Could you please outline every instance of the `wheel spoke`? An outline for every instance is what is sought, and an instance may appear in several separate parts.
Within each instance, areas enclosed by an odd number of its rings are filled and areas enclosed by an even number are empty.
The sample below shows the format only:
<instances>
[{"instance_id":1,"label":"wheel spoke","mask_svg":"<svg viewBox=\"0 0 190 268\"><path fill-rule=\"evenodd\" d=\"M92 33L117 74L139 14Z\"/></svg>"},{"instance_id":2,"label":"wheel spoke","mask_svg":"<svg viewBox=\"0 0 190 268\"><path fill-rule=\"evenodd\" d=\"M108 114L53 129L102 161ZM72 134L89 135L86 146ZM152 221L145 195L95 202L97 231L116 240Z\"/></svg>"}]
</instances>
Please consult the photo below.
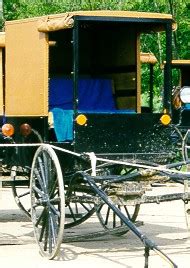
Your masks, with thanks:
<instances>
[{"instance_id":1,"label":"wheel spoke","mask_svg":"<svg viewBox=\"0 0 190 268\"><path fill-rule=\"evenodd\" d=\"M56 180L52 180L52 182L50 184L49 190L49 194L50 198L52 198L56 196L57 194L58 196L58 191L57 187L58 185L58 181L56 177Z\"/></svg>"},{"instance_id":2,"label":"wheel spoke","mask_svg":"<svg viewBox=\"0 0 190 268\"><path fill-rule=\"evenodd\" d=\"M26 196L30 194L30 191L28 191L22 194L18 195L18 198L21 198Z\"/></svg>"},{"instance_id":3,"label":"wheel spoke","mask_svg":"<svg viewBox=\"0 0 190 268\"><path fill-rule=\"evenodd\" d=\"M46 190L43 182L41 178L41 176L37 168L35 168L34 171L35 177L36 175L36 181L37 179L38 183L43 191L45 192L45 190Z\"/></svg>"},{"instance_id":4,"label":"wheel spoke","mask_svg":"<svg viewBox=\"0 0 190 268\"><path fill-rule=\"evenodd\" d=\"M50 202L53 204L57 204L57 206L60 202L60 197L56 197L52 199L50 199Z\"/></svg>"},{"instance_id":5,"label":"wheel spoke","mask_svg":"<svg viewBox=\"0 0 190 268\"><path fill-rule=\"evenodd\" d=\"M113 228L117 227L116 226L116 215L113 211Z\"/></svg>"},{"instance_id":6,"label":"wheel spoke","mask_svg":"<svg viewBox=\"0 0 190 268\"><path fill-rule=\"evenodd\" d=\"M92 208L88 208L84 203L80 203L80 204L84 209L85 207L85 210L89 212L91 209Z\"/></svg>"},{"instance_id":7,"label":"wheel spoke","mask_svg":"<svg viewBox=\"0 0 190 268\"><path fill-rule=\"evenodd\" d=\"M37 186L33 186L32 188L35 192L36 193L40 196L43 197L44 196L44 192L41 191Z\"/></svg>"},{"instance_id":8,"label":"wheel spoke","mask_svg":"<svg viewBox=\"0 0 190 268\"><path fill-rule=\"evenodd\" d=\"M40 170L41 177L43 182L43 186L47 192L47 178L45 176L44 167L41 157L39 157L37 158L38 162L38 163Z\"/></svg>"},{"instance_id":9,"label":"wheel spoke","mask_svg":"<svg viewBox=\"0 0 190 268\"><path fill-rule=\"evenodd\" d=\"M56 216L57 215L59 218L60 216L60 212L51 204L50 203L50 207Z\"/></svg>"},{"instance_id":10,"label":"wheel spoke","mask_svg":"<svg viewBox=\"0 0 190 268\"><path fill-rule=\"evenodd\" d=\"M117 215L107 204L103 204L96 207L96 211L98 218L104 229L109 230L116 228L122 227L124 224L122 220ZM115 206L128 218L133 222L136 220L137 216L139 211L140 205L130 206L122 205L124 206L118 205ZM125 233L128 231L122 231L120 234L120 235Z\"/></svg>"},{"instance_id":11,"label":"wheel spoke","mask_svg":"<svg viewBox=\"0 0 190 268\"><path fill-rule=\"evenodd\" d=\"M49 171L48 167L49 167L48 163L49 157L48 159L44 152L43 151L42 156L42 161L43 165L44 175L45 178L49 178L50 176L49 175ZM46 182L46 179L45 180Z\"/></svg>"},{"instance_id":12,"label":"wheel spoke","mask_svg":"<svg viewBox=\"0 0 190 268\"><path fill-rule=\"evenodd\" d=\"M75 206L75 210L76 214L79 214L79 211L77 203L75 203L74 206Z\"/></svg>"},{"instance_id":13,"label":"wheel spoke","mask_svg":"<svg viewBox=\"0 0 190 268\"><path fill-rule=\"evenodd\" d=\"M35 227L37 227L43 218L46 218L45 215L46 212L47 214L46 209L44 206L43 212L42 210L40 217L39 215L38 219L35 223Z\"/></svg>"},{"instance_id":14,"label":"wheel spoke","mask_svg":"<svg viewBox=\"0 0 190 268\"><path fill-rule=\"evenodd\" d=\"M69 210L71 214L72 218L74 221L75 223L76 221L75 212L74 214L73 210L69 204L68 208L69 206Z\"/></svg>"},{"instance_id":15,"label":"wheel spoke","mask_svg":"<svg viewBox=\"0 0 190 268\"><path fill-rule=\"evenodd\" d=\"M54 214L53 216L51 212L50 214L50 221L51 231L53 243L55 246L56 242L57 232L58 226L54 217Z\"/></svg>"},{"instance_id":16,"label":"wheel spoke","mask_svg":"<svg viewBox=\"0 0 190 268\"><path fill-rule=\"evenodd\" d=\"M119 224L120 222L120 226L123 226L123 222L120 218ZM118 208L121 212L121 207L122 206L118 205Z\"/></svg>"},{"instance_id":17,"label":"wheel spoke","mask_svg":"<svg viewBox=\"0 0 190 268\"><path fill-rule=\"evenodd\" d=\"M44 218L42 220L41 230L40 231L39 242L42 242L44 234L46 227L47 222L47 218L44 214ZM38 225L39 224L36 224L36 228ZM39 220L38 223L40 222ZM46 212L47 214L47 211Z\"/></svg>"},{"instance_id":18,"label":"wheel spoke","mask_svg":"<svg viewBox=\"0 0 190 268\"><path fill-rule=\"evenodd\" d=\"M126 206L124 206L124 208L128 218L129 218L130 221L131 219L131 215L130 215L128 210Z\"/></svg>"},{"instance_id":19,"label":"wheel spoke","mask_svg":"<svg viewBox=\"0 0 190 268\"><path fill-rule=\"evenodd\" d=\"M107 225L108 223L109 216L110 212L110 208L109 206L107 212L105 222L104 224Z\"/></svg>"},{"instance_id":20,"label":"wheel spoke","mask_svg":"<svg viewBox=\"0 0 190 268\"><path fill-rule=\"evenodd\" d=\"M44 246L44 250L46 253L47 249L49 234L49 218L46 218L48 219L44 222L46 223L44 227L45 233Z\"/></svg>"},{"instance_id":21,"label":"wheel spoke","mask_svg":"<svg viewBox=\"0 0 190 268\"><path fill-rule=\"evenodd\" d=\"M53 238L52 240L53 236L52 228L53 229L51 218L51 212L48 219L48 226L49 228L48 233L49 247L49 253L52 253L53 240L52 242Z\"/></svg>"}]
</instances>

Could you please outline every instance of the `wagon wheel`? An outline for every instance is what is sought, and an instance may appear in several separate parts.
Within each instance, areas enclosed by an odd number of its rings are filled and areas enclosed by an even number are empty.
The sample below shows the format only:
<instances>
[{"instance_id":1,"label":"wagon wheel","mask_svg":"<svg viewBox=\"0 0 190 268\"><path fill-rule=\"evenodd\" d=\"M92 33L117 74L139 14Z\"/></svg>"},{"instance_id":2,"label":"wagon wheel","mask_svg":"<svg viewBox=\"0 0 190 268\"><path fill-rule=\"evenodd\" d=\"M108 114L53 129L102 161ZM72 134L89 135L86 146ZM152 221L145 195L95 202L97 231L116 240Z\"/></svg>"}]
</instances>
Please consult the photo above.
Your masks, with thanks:
<instances>
[{"instance_id":1,"label":"wagon wheel","mask_svg":"<svg viewBox=\"0 0 190 268\"><path fill-rule=\"evenodd\" d=\"M66 203L65 212L65 229L74 227L84 222L85 221L94 214L95 210L94 205L91 204L81 199L81 192L76 192L76 191L73 193L75 197L79 199L79 201L72 202L72 201L67 204ZM86 198L91 195L85 195Z\"/></svg>"},{"instance_id":2,"label":"wagon wheel","mask_svg":"<svg viewBox=\"0 0 190 268\"><path fill-rule=\"evenodd\" d=\"M91 217L95 212L94 203L94 198L93 200L94 193L91 189L89 185L86 184L83 180L83 179L79 173L75 171L74 173L64 173L65 177L64 179L65 185L65 229L71 228L83 223L85 221ZM89 163L83 160L82 159L82 163L78 158L79 163L78 161L79 166L81 163L81 168L84 170L90 167ZM63 162L62 167L65 166Z\"/></svg>"},{"instance_id":3,"label":"wagon wheel","mask_svg":"<svg viewBox=\"0 0 190 268\"><path fill-rule=\"evenodd\" d=\"M182 152L184 161L186 161L190 160L190 128L186 133L183 139L182 148ZM190 169L190 164L187 164L187 168Z\"/></svg>"},{"instance_id":4,"label":"wagon wheel","mask_svg":"<svg viewBox=\"0 0 190 268\"><path fill-rule=\"evenodd\" d=\"M189 232L190 230L190 201L186 200L185 199L184 204L185 216L186 220L186 224L187 226ZM188 193L190 189L190 183L188 179L186 180L184 180L184 193Z\"/></svg>"},{"instance_id":5,"label":"wagon wheel","mask_svg":"<svg viewBox=\"0 0 190 268\"><path fill-rule=\"evenodd\" d=\"M126 226L116 214L107 204L104 203L102 204L95 205L96 213L100 223L106 231L107 230L111 230L122 227ZM115 204L115 205L127 218L133 222L135 222L136 219L138 215L140 208L140 204L132 205L126 205L122 204L122 205ZM125 175L129 174L129 175L138 170L138 168L134 167L126 167L119 165L117 165L112 168L110 165L109 170L113 175ZM120 231L122 232L117 232L117 235L122 235L128 232L128 230ZM103 186L104 190L106 190L106 186Z\"/></svg>"},{"instance_id":6,"label":"wagon wheel","mask_svg":"<svg viewBox=\"0 0 190 268\"><path fill-rule=\"evenodd\" d=\"M161 137L163 141L164 142L162 146L164 146L163 149L166 148L169 150L168 155L170 155L168 160L169 160L170 163L174 163L183 161L183 154L182 150L183 136L180 130L176 126L171 124L172 125L165 126L164 129L165 129L163 133L165 133L164 134L163 138L161 135ZM175 167L176 170L180 170L182 167L183 166L179 166ZM162 142L161 143L162 145Z\"/></svg>"},{"instance_id":7,"label":"wagon wheel","mask_svg":"<svg viewBox=\"0 0 190 268\"><path fill-rule=\"evenodd\" d=\"M176 152L175 153L175 157L174 161L177 162L182 161L183 159L183 153L182 149L183 143L183 138L182 134L178 128L176 126L172 125L170 126L171 130L171 133L170 133L172 144L172 151ZM181 168L181 166L177 167L176 169L180 170Z\"/></svg>"},{"instance_id":8,"label":"wagon wheel","mask_svg":"<svg viewBox=\"0 0 190 268\"><path fill-rule=\"evenodd\" d=\"M32 148L20 147L22 148L18 148L16 158L16 162L14 166L12 166L11 171L11 178L13 182L12 187L13 196L18 207L29 217L31 217L30 206L30 191L29 187L30 183L30 172L31 168L28 166L31 166L31 160L27 164L27 159L32 159L37 148L36 147ZM22 143L40 143L43 141L41 136L40 135L36 130L32 129L31 134L27 137L26 138L22 137Z\"/></svg>"},{"instance_id":9,"label":"wagon wheel","mask_svg":"<svg viewBox=\"0 0 190 268\"><path fill-rule=\"evenodd\" d=\"M30 172L30 168L25 168L17 166L13 166L11 169L11 179L13 180L12 189L13 195L16 203L20 209L24 212L26 216L30 218L31 217L30 200L30 191L29 187L30 181L29 183Z\"/></svg>"},{"instance_id":10,"label":"wagon wheel","mask_svg":"<svg viewBox=\"0 0 190 268\"><path fill-rule=\"evenodd\" d=\"M105 230L112 230L116 228L124 227L125 225L123 222L107 204L100 204L96 209L97 216L101 224ZM138 204L134 205L116 205L117 207L130 221L135 222L136 219L138 215L140 209L140 205ZM122 234L122 235L129 231L127 230L117 234Z\"/></svg>"},{"instance_id":11,"label":"wagon wheel","mask_svg":"<svg viewBox=\"0 0 190 268\"><path fill-rule=\"evenodd\" d=\"M42 255L52 259L58 255L62 241L63 237L64 230L65 212L65 204L64 189L63 178L61 169L58 158L55 152L50 145L43 145L38 148L35 154L32 165L31 174L31 180L30 184L31 190L31 214L34 230L35 237L40 249Z\"/></svg>"},{"instance_id":12,"label":"wagon wheel","mask_svg":"<svg viewBox=\"0 0 190 268\"><path fill-rule=\"evenodd\" d=\"M183 142L182 151L183 149L183 155L184 161L189 161L190 159L190 130L188 130L184 137ZM189 202L188 200L184 202L184 206L186 222L188 230L190 231L190 200ZM185 179L184 182L184 193L188 193L190 190L190 181L187 179ZM190 170L190 163L186 165L186 168L189 173Z\"/></svg>"}]
</instances>

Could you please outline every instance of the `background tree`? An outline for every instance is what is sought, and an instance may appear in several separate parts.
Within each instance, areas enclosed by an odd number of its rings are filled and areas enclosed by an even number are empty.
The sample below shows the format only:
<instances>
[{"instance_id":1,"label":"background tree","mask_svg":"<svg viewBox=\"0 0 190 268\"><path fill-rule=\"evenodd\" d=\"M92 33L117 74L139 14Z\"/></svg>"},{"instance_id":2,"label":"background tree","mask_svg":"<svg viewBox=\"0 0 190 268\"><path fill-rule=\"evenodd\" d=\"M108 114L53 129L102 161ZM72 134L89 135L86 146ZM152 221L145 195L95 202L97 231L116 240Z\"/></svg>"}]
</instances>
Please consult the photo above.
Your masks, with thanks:
<instances>
[{"instance_id":1,"label":"background tree","mask_svg":"<svg viewBox=\"0 0 190 268\"><path fill-rule=\"evenodd\" d=\"M174 34L174 53L173 57L178 58L190 58L190 5L189 0L122 0L5 0L4 3L4 20L10 20L31 17L49 14L59 13L67 11L80 10L98 10L102 9L109 10L128 10L145 11L167 13L171 13L176 20L178 24L178 30ZM161 48L162 40L158 37L157 43L159 46L160 50L159 60L162 61L162 53Z\"/></svg>"}]
</instances>

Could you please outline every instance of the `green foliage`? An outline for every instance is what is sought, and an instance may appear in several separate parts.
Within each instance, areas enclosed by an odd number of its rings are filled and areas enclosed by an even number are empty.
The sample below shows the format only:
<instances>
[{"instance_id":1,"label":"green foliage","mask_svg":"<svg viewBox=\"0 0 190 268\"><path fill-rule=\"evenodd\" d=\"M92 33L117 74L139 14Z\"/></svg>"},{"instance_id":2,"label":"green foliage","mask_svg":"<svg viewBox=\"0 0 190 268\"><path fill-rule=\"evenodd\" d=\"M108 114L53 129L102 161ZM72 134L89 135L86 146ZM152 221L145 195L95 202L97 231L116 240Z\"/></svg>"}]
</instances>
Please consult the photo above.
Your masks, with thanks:
<instances>
[{"instance_id":1,"label":"green foliage","mask_svg":"<svg viewBox=\"0 0 190 268\"><path fill-rule=\"evenodd\" d=\"M159 95L156 95L155 93L153 100L153 111L156 112L162 112L163 109L162 104L162 98L161 91ZM141 96L141 105L145 107L149 107L149 96L148 92L144 92Z\"/></svg>"}]
</instances>

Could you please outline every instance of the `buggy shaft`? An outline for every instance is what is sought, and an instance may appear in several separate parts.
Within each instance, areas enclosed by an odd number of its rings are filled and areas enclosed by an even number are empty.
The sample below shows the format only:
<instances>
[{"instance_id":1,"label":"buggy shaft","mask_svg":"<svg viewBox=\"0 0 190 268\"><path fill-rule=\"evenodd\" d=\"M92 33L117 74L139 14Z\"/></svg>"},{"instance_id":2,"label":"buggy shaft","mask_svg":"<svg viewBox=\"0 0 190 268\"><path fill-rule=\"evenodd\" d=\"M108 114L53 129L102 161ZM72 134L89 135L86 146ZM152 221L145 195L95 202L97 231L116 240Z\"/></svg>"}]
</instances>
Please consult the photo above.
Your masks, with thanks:
<instances>
[{"instance_id":1,"label":"buggy shaft","mask_svg":"<svg viewBox=\"0 0 190 268\"><path fill-rule=\"evenodd\" d=\"M141 241L144 244L146 252L147 248L152 250L154 251L170 264L172 268L177 268L177 265L165 254L161 251L155 243L147 237L125 216L115 205L109 198L105 193L105 192L98 188L92 177L86 174L81 172L81 176L82 175L84 180L86 181L96 194L98 194L101 199L112 209L115 213L128 227ZM145 263L146 261L146 256L145 258Z\"/></svg>"}]
</instances>

